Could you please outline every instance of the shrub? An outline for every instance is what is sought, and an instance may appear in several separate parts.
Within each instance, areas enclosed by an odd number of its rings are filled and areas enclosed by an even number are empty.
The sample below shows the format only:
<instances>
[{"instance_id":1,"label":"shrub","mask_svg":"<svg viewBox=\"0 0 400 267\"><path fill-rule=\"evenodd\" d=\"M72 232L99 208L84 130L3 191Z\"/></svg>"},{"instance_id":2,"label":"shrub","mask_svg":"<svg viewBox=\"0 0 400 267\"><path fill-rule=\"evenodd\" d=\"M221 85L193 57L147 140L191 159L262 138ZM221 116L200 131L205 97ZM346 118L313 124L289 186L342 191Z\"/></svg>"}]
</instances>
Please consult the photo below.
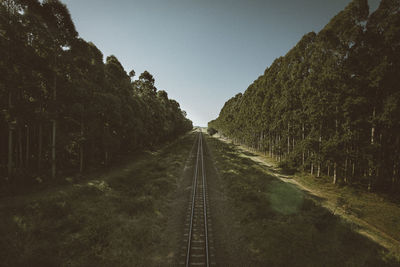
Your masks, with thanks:
<instances>
[{"instance_id":1,"label":"shrub","mask_svg":"<svg viewBox=\"0 0 400 267\"><path fill-rule=\"evenodd\" d=\"M211 136L212 136L217 133L219 132L215 129L211 127L210 126L207 130L208 134Z\"/></svg>"}]
</instances>

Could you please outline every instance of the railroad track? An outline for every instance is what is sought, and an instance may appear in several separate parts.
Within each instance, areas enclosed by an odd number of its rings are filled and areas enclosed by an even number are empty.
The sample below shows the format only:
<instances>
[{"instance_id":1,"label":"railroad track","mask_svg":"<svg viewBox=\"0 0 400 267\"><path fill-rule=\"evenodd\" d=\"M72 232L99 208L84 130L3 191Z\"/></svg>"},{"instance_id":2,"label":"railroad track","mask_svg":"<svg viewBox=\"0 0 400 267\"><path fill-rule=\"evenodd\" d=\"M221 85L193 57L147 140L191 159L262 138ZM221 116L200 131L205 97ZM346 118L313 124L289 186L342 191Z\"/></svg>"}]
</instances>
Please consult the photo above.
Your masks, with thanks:
<instances>
[{"instance_id":1,"label":"railroad track","mask_svg":"<svg viewBox=\"0 0 400 267\"><path fill-rule=\"evenodd\" d=\"M197 152L193 178L191 195L185 225L184 239L183 240L184 244L182 248L184 252L181 255L180 266L210 266L215 265L214 249L213 245L211 223L208 199L206 175L203 148L203 137L200 131L197 136Z\"/></svg>"}]
</instances>

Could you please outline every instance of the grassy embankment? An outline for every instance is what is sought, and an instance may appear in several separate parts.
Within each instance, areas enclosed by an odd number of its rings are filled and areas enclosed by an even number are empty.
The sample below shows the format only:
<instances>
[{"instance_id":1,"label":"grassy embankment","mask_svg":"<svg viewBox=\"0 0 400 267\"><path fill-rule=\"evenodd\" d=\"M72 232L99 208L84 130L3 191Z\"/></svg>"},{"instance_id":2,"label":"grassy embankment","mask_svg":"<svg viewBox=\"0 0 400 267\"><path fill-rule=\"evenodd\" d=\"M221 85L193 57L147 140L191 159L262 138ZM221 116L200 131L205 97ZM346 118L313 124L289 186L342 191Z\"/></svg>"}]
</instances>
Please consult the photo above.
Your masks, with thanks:
<instances>
[{"instance_id":1,"label":"grassy embankment","mask_svg":"<svg viewBox=\"0 0 400 267\"><path fill-rule=\"evenodd\" d=\"M323 205L335 213L345 218L358 224L362 233L374 240L384 245L395 253L396 257L400 259L400 207L396 202L383 194L367 192L365 188L361 188L356 185L350 186L337 186L332 184L329 177L325 177L317 178L308 174L302 173L295 174L294 180L304 188L309 191L324 198Z\"/></svg>"},{"instance_id":2,"label":"grassy embankment","mask_svg":"<svg viewBox=\"0 0 400 267\"><path fill-rule=\"evenodd\" d=\"M170 219L171 204L175 199L182 175L183 168L194 140L194 134L189 134L153 153L144 152L123 168L119 168L101 177L70 185L27 195L0 199L0 266L144 266L161 265L173 260L173 249L177 246L175 234L168 226Z\"/></svg>"},{"instance_id":3,"label":"grassy embankment","mask_svg":"<svg viewBox=\"0 0 400 267\"><path fill-rule=\"evenodd\" d=\"M365 237L354 232L355 225L346 223L326 209L318 205L305 193L293 185L283 182L269 174L264 166L242 155L234 145L225 143L214 138L208 138L209 147L214 156L216 166L220 174L219 178L224 192L229 198L235 211L235 216L239 222L243 241L242 248L253 260L255 265L276 266L399 266L398 262L387 253L384 249Z\"/></svg>"},{"instance_id":4,"label":"grassy embankment","mask_svg":"<svg viewBox=\"0 0 400 267\"><path fill-rule=\"evenodd\" d=\"M356 184L346 185L342 183L336 185L332 184L332 177L325 176L317 177L305 172L295 172L293 175L293 170L289 170L278 168L279 162L259 152L251 150L243 146L239 147L243 155L267 167L267 172L272 175L288 183L293 184L319 198L321 204L335 214L340 216L346 220L359 225L357 231L368 237L386 248L398 259L400 259L400 213L399 198L395 199L393 195L387 195L380 193L368 192L364 185Z\"/></svg>"}]
</instances>

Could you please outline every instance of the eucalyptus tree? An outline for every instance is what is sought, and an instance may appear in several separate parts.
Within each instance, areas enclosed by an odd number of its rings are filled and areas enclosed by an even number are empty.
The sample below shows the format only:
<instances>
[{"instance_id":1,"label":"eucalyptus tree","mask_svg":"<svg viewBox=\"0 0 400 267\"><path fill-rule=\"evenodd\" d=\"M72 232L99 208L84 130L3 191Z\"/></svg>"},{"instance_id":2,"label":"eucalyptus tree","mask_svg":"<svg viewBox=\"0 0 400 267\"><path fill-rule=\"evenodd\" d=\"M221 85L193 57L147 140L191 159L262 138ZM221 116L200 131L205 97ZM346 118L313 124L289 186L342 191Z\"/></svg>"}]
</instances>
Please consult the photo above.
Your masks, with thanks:
<instances>
[{"instance_id":1,"label":"eucalyptus tree","mask_svg":"<svg viewBox=\"0 0 400 267\"><path fill-rule=\"evenodd\" d=\"M163 91L157 93L154 77L146 71L140 75L138 80L132 81L135 76L134 70L127 74L122 65L115 56L109 56L104 64L102 53L95 45L77 37L77 33L66 6L57 0L5 0L0 2L0 136L2 141L0 148L0 175L22 177L38 177L37 182L49 175L54 178L58 169L68 173L83 172L86 167L97 166L101 162L106 166L118 156L175 138L192 128L191 122L185 117L177 102L168 98L167 93ZM32 165L33 159L38 163L36 169Z\"/></svg>"},{"instance_id":2,"label":"eucalyptus tree","mask_svg":"<svg viewBox=\"0 0 400 267\"><path fill-rule=\"evenodd\" d=\"M307 33L295 47L284 56L277 59L265 70L264 74L251 84L244 93L227 101L221 111L218 118L210 122L209 126L239 142L263 151L268 150L270 156L280 160L284 159L283 163L309 170L311 174L333 176L333 183L367 182L367 188L391 186L400 186L400 172L399 159L400 150L399 123L400 119L399 96L398 90L399 64L400 0L384 0L373 14L369 16L367 0L353 0L318 33Z\"/></svg>"},{"instance_id":3,"label":"eucalyptus tree","mask_svg":"<svg viewBox=\"0 0 400 267\"><path fill-rule=\"evenodd\" d=\"M399 169L398 163L399 155L399 92L398 88L400 71L400 38L399 34L400 30L400 1L396 0L382 0L378 8L371 16L367 24L367 54L370 64L365 65L365 69L368 74L367 77L368 88L367 93L370 118L370 145L368 163L369 168L370 184L375 183L381 186L386 183L392 186L398 185ZM389 178L389 182L384 180Z\"/></svg>"},{"instance_id":4,"label":"eucalyptus tree","mask_svg":"<svg viewBox=\"0 0 400 267\"><path fill-rule=\"evenodd\" d=\"M57 89L58 85L57 82L58 76L60 76L62 72L62 61L64 52L69 49L72 43L77 36L77 32L73 23L69 12L65 5L58 0L45 0L42 5L43 12L42 13L43 19L48 35L45 41L49 47L48 55L53 72L52 91L52 101L53 99L52 107L50 111L52 124L51 151L52 151L51 162L52 167L51 172L52 177L55 178L56 172L56 143L57 113L56 107L57 105Z\"/></svg>"},{"instance_id":5,"label":"eucalyptus tree","mask_svg":"<svg viewBox=\"0 0 400 267\"><path fill-rule=\"evenodd\" d=\"M4 76L1 83L2 85L2 109L4 116L4 120L7 124L8 132L8 158L7 162L8 176L12 176L14 167L13 157L14 143L13 137L16 120L14 112L15 110L13 101L16 97L18 84L16 78L20 69L20 54L23 49L24 44L21 41L24 31L22 25L24 6L18 1L7 0L0 3L1 12L0 27L1 31L2 61L2 72Z\"/></svg>"},{"instance_id":6,"label":"eucalyptus tree","mask_svg":"<svg viewBox=\"0 0 400 267\"><path fill-rule=\"evenodd\" d=\"M44 46L42 41L45 35L45 29L42 15L41 17L42 7L38 1L33 0L29 1L7 0L0 3L1 15L0 25L1 33L1 43L4 55L2 62L4 78L2 84L5 94L3 100L7 99L7 108L3 108L8 127L8 175L11 176L14 169L17 167L21 169L23 165L22 141L23 129L26 126L26 148L25 165L28 164L30 156L30 124L25 120L32 115L32 108L36 103L41 90L41 86L44 74L47 70L43 56ZM17 142L14 142L13 138L16 129L16 136ZM14 157L12 152L16 152Z\"/></svg>"}]
</instances>

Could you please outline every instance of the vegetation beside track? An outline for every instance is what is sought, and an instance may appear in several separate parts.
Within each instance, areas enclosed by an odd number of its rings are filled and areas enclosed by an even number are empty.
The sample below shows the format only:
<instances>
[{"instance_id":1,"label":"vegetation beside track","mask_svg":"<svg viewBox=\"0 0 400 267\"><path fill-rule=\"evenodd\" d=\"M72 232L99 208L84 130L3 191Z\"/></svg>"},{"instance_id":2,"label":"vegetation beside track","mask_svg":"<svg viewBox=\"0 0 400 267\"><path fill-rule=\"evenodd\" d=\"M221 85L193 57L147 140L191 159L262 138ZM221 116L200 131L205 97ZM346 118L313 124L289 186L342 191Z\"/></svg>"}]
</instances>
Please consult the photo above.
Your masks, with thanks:
<instances>
[{"instance_id":1,"label":"vegetation beside track","mask_svg":"<svg viewBox=\"0 0 400 267\"><path fill-rule=\"evenodd\" d=\"M255 265L280 266L399 266L398 262L381 247L368 239L354 232L356 226L344 222L326 209L319 206L309 196L292 185L282 182L268 174L262 166L246 157L242 157L234 145L224 143L214 138L208 138L207 142L213 155L224 193L228 196L239 224L243 239L241 246L253 261Z\"/></svg>"},{"instance_id":2,"label":"vegetation beside track","mask_svg":"<svg viewBox=\"0 0 400 267\"><path fill-rule=\"evenodd\" d=\"M174 256L172 251L175 233L167 228L170 217L171 203L175 198L186 159L193 144L195 134L189 134L155 152L146 152L140 155L132 162L101 177L83 182L24 196L4 198L0 200L0 250L1 266L146 266L159 266L171 260Z\"/></svg>"}]
</instances>

